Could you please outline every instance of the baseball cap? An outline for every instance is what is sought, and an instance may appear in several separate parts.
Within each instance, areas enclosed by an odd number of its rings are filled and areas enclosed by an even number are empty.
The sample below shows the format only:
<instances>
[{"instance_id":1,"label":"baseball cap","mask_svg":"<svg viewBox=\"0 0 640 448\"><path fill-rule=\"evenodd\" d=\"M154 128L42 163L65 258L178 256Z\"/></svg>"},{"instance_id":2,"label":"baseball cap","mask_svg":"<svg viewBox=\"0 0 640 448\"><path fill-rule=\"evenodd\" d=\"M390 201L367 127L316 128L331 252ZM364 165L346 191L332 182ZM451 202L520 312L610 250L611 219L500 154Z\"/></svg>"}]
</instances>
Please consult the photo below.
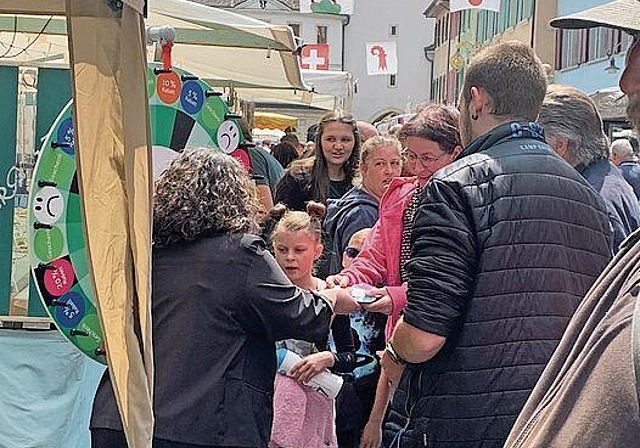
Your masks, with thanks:
<instances>
[{"instance_id":1,"label":"baseball cap","mask_svg":"<svg viewBox=\"0 0 640 448\"><path fill-rule=\"evenodd\" d=\"M623 30L631 34L636 38L640 36L640 0L617 0L572 14L552 19L550 23L552 27L564 29L576 29L597 27L601 26Z\"/></svg>"}]
</instances>

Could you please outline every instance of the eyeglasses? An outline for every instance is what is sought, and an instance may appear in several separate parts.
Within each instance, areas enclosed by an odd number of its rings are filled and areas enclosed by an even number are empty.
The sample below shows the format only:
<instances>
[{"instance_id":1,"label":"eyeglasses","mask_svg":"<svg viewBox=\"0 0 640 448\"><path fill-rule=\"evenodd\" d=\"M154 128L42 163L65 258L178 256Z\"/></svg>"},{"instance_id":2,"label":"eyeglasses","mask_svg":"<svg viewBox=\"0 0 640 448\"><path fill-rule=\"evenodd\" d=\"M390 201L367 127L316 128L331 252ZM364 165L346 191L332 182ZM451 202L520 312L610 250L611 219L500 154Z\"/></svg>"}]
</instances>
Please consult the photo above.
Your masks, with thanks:
<instances>
[{"instance_id":1,"label":"eyeglasses","mask_svg":"<svg viewBox=\"0 0 640 448\"><path fill-rule=\"evenodd\" d=\"M447 154L442 154L441 156L435 157L425 154L419 156L409 150L405 148L403 155L405 160L411 163L418 161L424 166L438 162L442 158Z\"/></svg>"},{"instance_id":2,"label":"eyeglasses","mask_svg":"<svg viewBox=\"0 0 640 448\"><path fill-rule=\"evenodd\" d=\"M344 253L347 257L351 258L355 258L359 255L360 251L360 249L358 249L352 246L347 246L344 251Z\"/></svg>"}]
</instances>

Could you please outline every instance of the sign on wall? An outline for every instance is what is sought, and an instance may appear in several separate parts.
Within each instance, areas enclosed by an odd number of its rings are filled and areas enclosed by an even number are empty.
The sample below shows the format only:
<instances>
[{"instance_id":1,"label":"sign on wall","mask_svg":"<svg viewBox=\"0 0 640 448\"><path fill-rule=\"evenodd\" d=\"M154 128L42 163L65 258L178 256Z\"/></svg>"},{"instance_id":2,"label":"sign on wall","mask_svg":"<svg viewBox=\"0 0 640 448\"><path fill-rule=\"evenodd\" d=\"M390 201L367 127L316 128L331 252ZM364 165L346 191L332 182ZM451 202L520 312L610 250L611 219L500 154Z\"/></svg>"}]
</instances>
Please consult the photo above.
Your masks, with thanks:
<instances>
[{"instance_id":1,"label":"sign on wall","mask_svg":"<svg viewBox=\"0 0 640 448\"><path fill-rule=\"evenodd\" d=\"M353 14L353 0L300 0L300 13L313 13L336 14L350 15Z\"/></svg>"},{"instance_id":2,"label":"sign on wall","mask_svg":"<svg viewBox=\"0 0 640 448\"><path fill-rule=\"evenodd\" d=\"M450 12L454 12L467 9L484 9L493 11L498 12L500 11L500 0L450 0Z\"/></svg>"},{"instance_id":3,"label":"sign on wall","mask_svg":"<svg viewBox=\"0 0 640 448\"><path fill-rule=\"evenodd\" d=\"M310 44L303 47L300 54L300 65L302 69L319 70L329 70L329 44Z\"/></svg>"},{"instance_id":4,"label":"sign on wall","mask_svg":"<svg viewBox=\"0 0 640 448\"><path fill-rule=\"evenodd\" d=\"M367 75L393 75L397 74L398 68L396 41L391 41L389 42L374 42L366 44L366 57Z\"/></svg>"}]
</instances>

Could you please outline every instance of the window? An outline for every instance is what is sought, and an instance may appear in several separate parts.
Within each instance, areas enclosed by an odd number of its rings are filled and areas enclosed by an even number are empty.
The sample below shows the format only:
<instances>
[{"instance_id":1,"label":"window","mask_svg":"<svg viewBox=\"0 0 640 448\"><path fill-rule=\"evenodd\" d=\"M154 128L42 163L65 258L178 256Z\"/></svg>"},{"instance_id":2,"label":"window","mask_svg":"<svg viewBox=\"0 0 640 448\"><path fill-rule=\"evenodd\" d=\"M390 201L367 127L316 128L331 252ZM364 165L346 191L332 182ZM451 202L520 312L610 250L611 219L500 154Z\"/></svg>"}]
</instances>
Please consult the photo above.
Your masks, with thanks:
<instances>
[{"instance_id":1,"label":"window","mask_svg":"<svg viewBox=\"0 0 640 448\"><path fill-rule=\"evenodd\" d=\"M321 44L326 44L327 42L327 26L317 26L317 36L316 43Z\"/></svg>"},{"instance_id":2,"label":"window","mask_svg":"<svg viewBox=\"0 0 640 448\"><path fill-rule=\"evenodd\" d=\"M608 33L609 29L600 27L592 28L588 30L588 60L594 60L606 57L610 47L608 44Z\"/></svg>"},{"instance_id":3,"label":"window","mask_svg":"<svg viewBox=\"0 0 640 448\"><path fill-rule=\"evenodd\" d=\"M443 27L442 28L443 30L442 35L443 43L448 41L449 39L449 22L450 18L449 14L446 14L442 19L443 23Z\"/></svg>"},{"instance_id":4,"label":"window","mask_svg":"<svg viewBox=\"0 0 640 448\"><path fill-rule=\"evenodd\" d=\"M518 23L521 14L520 12L522 8L522 0L510 0L511 5L510 6L509 22L508 25L510 27L515 26L516 23Z\"/></svg>"},{"instance_id":5,"label":"window","mask_svg":"<svg viewBox=\"0 0 640 448\"><path fill-rule=\"evenodd\" d=\"M586 51L583 44L588 44L587 33L588 30L571 29L569 30L560 30L559 33L558 39L560 39L560 56L557 64L559 69L577 66L585 60Z\"/></svg>"},{"instance_id":6,"label":"window","mask_svg":"<svg viewBox=\"0 0 640 448\"><path fill-rule=\"evenodd\" d=\"M388 83L389 87L393 88L397 87L397 75L391 74L393 75L389 75L389 78Z\"/></svg>"},{"instance_id":7,"label":"window","mask_svg":"<svg viewBox=\"0 0 640 448\"><path fill-rule=\"evenodd\" d=\"M487 15L485 10L480 10L478 16L477 21L476 34L478 42L483 42L486 40L487 30Z\"/></svg>"},{"instance_id":8,"label":"window","mask_svg":"<svg viewBox=\"0 0 640 448\"><path fill-rule=\"evenodd\" d=\"M295 37L300 37L300 24L294 23L287 24L292 30Z\"/></svg>"},{"instance_id":9,"label":"window","mask_svg":"<svg viewBox=\"0 0 640 448\"><path fill-rule=\"evenodd\" d=\"M521 20L523 20L528 19L532 17L534 13L534 0L521 0L522 2L521 15Z\"/></svg>"},{"instance_id":10,"label":"window","mask_svg":"<svg viewBox=\"0 0 640 448\"><path fill-rule=\"evenodd\" d=\"M450 34L454 36L459 36L460 22L460 15L461 13L462 12L458 11L451 14L451 21Z\"/></svg>"},{"instance_id":11,"label":"window","mask_svg":"<svg viewBox=\"0 0 640 448\"><path fill-rule=\"evenodd\" d=\"M390 25L389 35L392 36L398 36L399 28L399 26L397 25Z\"/></svg>"},{"instance_id":12,"label":"window","mask_svg":"<svg viewBox=\"0 0 640 448\"><path fill-rule=\"evenodd\" d=\"M470 30L471 20L471 14L472 10L468 9L467 10L463 10L461 13L460 20L460 29L459 34L465 33Z\"/></svg>"},{"instance_id":13,"label":"window","mask_svg":"<svg viewBox=\"0 0 640 448\"><path fill-rule=\"evenodd\" d=\"M622 53L627 50L628 42L627 37L621 31L602 27L582 30L560 30L557 32L556 45L556 69L561 69L578 66L583 63L602 59L607 57L612 54Z\"/></svg>"}]
</instances>

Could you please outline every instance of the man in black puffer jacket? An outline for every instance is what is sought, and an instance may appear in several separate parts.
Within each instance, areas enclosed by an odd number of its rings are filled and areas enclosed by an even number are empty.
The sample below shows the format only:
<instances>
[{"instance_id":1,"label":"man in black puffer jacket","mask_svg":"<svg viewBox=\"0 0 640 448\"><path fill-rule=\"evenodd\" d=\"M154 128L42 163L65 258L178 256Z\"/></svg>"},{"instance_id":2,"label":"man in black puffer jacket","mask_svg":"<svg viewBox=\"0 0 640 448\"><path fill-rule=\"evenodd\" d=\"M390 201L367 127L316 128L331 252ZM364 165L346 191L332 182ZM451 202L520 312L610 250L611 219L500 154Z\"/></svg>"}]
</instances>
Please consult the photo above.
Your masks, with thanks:
<instances>
[{"instance_id":1,"label":"man in black puffer jacket","mask_svg":"<svg viewBox=\"0 0 640 448\"><path fill-rule=\"evenodd\" d=\"M460 101L462 142L466 147L460 159L436 173L424 189L414 222L411 258L409 262L408 304L381 361L392 385L397 386L385 425L383 439L384 447L477 448L501 448L519 412L558 343L577 305L609 260L611 231L603 200L573 168L557 156L544 140L542 127L534 123L545 95L546 81L542 65L527 45L510 41L486 49L474 58L467 70Z\"/></svg>"}]
</instances>

